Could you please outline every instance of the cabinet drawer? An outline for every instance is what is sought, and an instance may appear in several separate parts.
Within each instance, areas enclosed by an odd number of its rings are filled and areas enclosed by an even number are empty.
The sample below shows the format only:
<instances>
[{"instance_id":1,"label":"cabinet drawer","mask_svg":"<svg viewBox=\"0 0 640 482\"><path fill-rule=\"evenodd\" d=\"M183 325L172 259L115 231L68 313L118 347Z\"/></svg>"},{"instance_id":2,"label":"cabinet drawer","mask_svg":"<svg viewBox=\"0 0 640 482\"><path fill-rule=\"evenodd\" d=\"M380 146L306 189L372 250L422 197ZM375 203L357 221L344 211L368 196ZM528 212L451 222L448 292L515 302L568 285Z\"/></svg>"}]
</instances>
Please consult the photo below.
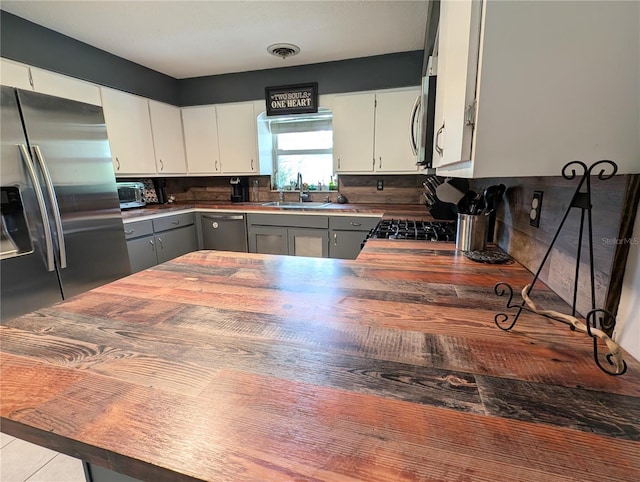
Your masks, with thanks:
<instances>
[{"instance_id":1,"label":"cabinet drawer","mask_svg":"<svg viewBox=\"0 0 640 482\"><path fill-rule=\"evenodd\" d=\"M147 220L143 221L138 221L124 224L124 230L126 239L131 239L151 234L153 233L153 224L151 220Z\"/></svg>"},{"instance_id":2,"label":"cabinet drawer","mask_svg":"<svg viewBox=\"0 0 640 482\"><path fill-rule=\"evenodd\" d=\"M249 225L276 226L297 227L324 228L328 228L328 217L326 216L309 215L265 214L248 214L247 218Z\"/></svg>"},{"instance_id":3,"label":"cabinet drawer","mask_svg":"<svg viewBox=\"0 0 640 482\"><path fill-rule=\"evenodd\" d=\"M381 219L378 217L357 217L338 216L329 218L329 225L331 229L338 230L345 230L368 231L374 228Z\"/></svg>"},{"instance_id":4,"label":"cabinet drawer","mask_svg":"<svg viewBox=\"0 0 640 482\"><path fill-rule=\"evenodd\" d=\"M194 213L187 213L185 214L173 215L155 219L153 221L153 228L156 233L164 231L194 224L194 220L195 218Z\"/></svg>"}]
</instances>

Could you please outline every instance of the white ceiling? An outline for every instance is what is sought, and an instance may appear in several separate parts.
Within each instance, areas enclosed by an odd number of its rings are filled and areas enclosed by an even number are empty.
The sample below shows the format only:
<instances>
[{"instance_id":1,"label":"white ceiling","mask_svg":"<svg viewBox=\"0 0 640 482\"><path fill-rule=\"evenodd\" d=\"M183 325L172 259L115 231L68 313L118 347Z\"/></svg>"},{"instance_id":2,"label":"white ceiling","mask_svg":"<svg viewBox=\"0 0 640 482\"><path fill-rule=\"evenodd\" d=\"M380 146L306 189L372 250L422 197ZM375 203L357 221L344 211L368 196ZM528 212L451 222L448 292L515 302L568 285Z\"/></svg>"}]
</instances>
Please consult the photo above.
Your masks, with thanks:
<instances>
[{"instance_id":1,"label":"white ceiling","mask_svg":"<svg viewBox=\"0 0 640 482\"><path fill-rule=\"evenodd\" d=\"M427 17L428 0L301 0L281 1L271 0L253 1L243 0L227 1L209 0L137 1L114 0L110 1L76 0L71 1L1 0L0 7L6 11L121 57L176 78L185 78L316 63L423 49ZM284 59L272 56L266 50L269 45L283 42L297 44L302 50L297 56Z\"/></svg>"}]
</instances>

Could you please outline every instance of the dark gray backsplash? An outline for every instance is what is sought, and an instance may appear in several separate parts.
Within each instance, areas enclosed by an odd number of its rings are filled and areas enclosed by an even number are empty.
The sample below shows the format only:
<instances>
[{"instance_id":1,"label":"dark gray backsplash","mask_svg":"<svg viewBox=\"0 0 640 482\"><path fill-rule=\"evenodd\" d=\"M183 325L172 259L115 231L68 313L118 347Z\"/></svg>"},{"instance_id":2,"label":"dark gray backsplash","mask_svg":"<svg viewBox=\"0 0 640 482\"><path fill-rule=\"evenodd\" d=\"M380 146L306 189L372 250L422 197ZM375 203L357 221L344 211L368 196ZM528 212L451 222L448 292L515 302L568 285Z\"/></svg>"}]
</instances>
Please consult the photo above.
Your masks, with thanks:
<instances>
[{"instance_id":1,"label":"dark gray backsplash","mask_svg":"<svg viewBox=\"0 0 640 482\"><path fill-rule=\"evenodd\" d=\"M560 176L543 177L475 179L471 181L471 188L477 191L489 185L503 183L507 188L503 201L497 212L496 231L496 243L533 273L537 271L575 191L579 179L567 180ZM630 223L632 228L637 204L637 175L619 175L603 182L592 176L591 184L592 190L593 249L596 291L596 308L617 309L616 295L626 262L625 245L619 241ZM567 220L541 273L540 279L570 304L572 300L580 221L580 210L573 208L568 216ZM577 305L578 312L585 316L591 308L586 221L582 252ZM544 191L539 228L529 226L529 214L533 190Z\"/></svg>"}]
</instances>

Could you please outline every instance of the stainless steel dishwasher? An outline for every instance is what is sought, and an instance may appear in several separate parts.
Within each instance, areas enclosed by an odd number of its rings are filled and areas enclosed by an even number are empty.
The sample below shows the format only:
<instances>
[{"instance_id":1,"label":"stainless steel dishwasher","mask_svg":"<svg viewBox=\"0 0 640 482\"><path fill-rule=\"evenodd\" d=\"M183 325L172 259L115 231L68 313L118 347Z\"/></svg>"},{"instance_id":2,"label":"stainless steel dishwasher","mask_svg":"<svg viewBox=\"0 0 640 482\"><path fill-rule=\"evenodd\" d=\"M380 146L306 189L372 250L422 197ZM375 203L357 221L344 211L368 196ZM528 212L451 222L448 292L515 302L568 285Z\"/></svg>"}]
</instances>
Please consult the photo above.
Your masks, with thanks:
<instances>
[{"instance_id":1,"label":"stainless steel dishwasher","mask_svg":"<svg viewBox=\"0 0 640 482\"><path fill-rule=\"evenodd\" d=\"M209 214L201 214L201 224L203 240L203 248L206 249L231 251L242 252L248 252L246 221L244 214L232 214L213 213Z\"/></svg>"}]
</instances>

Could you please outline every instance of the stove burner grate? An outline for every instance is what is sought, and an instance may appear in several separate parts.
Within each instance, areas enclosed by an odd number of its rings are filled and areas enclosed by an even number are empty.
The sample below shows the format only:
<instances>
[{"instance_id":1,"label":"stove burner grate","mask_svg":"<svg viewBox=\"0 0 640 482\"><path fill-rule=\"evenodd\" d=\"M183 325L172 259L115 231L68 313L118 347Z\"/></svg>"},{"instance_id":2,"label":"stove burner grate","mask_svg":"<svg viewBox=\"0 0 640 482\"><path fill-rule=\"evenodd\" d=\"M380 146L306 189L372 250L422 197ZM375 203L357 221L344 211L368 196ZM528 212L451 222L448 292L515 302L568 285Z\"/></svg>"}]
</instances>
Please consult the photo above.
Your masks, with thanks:
<instances>
[{"instance_id":1,"label":"stove burner grate","mask_svg":"<svg viewBox=\"0 0 640 482\"><path fill-rule=\"evenodd\" d=\"M370 233L369 238L398 239L435 241L455 241L456 229L454 222L415 220L391 219L389 220L382 220Z\"/></svg>"}]
</instances>

